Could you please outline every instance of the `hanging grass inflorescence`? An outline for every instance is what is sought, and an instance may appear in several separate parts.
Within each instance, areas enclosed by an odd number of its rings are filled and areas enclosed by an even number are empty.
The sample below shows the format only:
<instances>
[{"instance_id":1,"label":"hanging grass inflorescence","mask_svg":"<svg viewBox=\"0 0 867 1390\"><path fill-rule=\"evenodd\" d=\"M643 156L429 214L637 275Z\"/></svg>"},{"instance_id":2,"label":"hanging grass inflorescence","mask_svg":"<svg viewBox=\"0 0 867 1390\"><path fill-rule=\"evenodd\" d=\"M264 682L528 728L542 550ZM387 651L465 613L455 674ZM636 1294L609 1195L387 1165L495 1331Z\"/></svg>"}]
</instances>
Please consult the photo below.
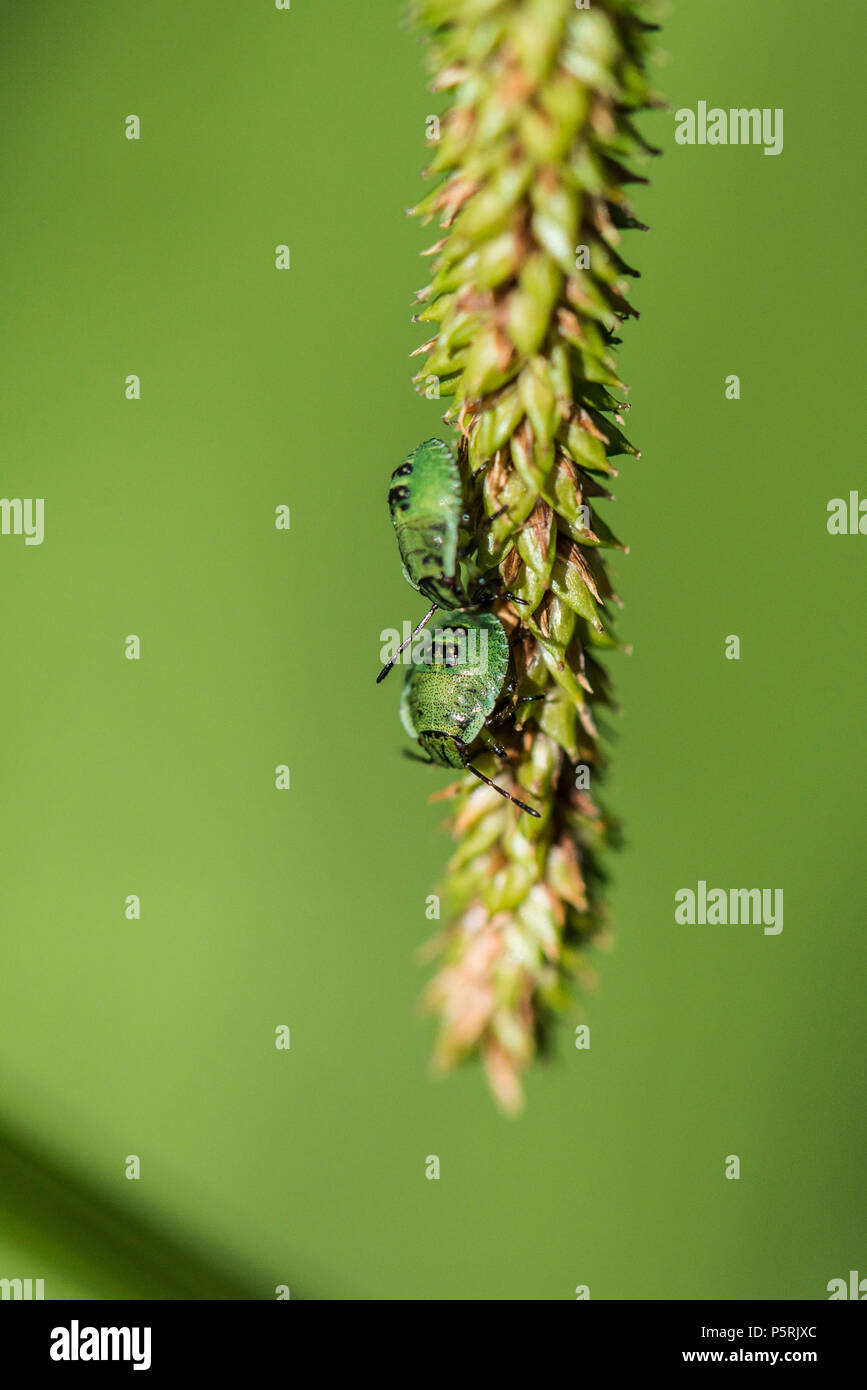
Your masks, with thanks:
<instances>
[{"instance_id":1,"label":"hanging grass inflorescence","mask_svg":"<svg viewBox=\"0 0 867 1390\"><path fill-rule=\"evenodd\" d=\"M438 219L442 235L430 249L431 280L418 294L418 319L434 332L419 349L418 390L448 397L462 475L482 503L475 543L481 568L496 566L510 595L491 603L510 635L521 694L546 697L517 708L496 734L509 756L483 755L480 765L543 812L534 820L470 776L448 791L459 798L452 828L457 844L442 889L450 921L430 948L441 960L425 1000L440 1018L435 1060L442 1069L479 1052L497 1102L509 1112L521 1108L521 1074L547 1036L552 1016L573 1004L575 986L589 983L587 944L603 942L606 917L600 850L616 841L616 825L597 799L604 772L599 713L612 703L603 654L618 644L610 616L617 603L603 559L605 549L624 549L596 511L616 473L613 457L637 453L622 431L624 405L614 352L618 324L637 314L624 293L633 270L621 256L621 233L639 224L624 190L642 179L631 166L653 152L633 123L636 112L659 103L643 76L651 25L635 0L596 0L586 9L569 0L415 0L410 15L428 36L434 91L450 93L428 171L438 182L414 211L427 222Z\"/></svg>"}]
</instances>

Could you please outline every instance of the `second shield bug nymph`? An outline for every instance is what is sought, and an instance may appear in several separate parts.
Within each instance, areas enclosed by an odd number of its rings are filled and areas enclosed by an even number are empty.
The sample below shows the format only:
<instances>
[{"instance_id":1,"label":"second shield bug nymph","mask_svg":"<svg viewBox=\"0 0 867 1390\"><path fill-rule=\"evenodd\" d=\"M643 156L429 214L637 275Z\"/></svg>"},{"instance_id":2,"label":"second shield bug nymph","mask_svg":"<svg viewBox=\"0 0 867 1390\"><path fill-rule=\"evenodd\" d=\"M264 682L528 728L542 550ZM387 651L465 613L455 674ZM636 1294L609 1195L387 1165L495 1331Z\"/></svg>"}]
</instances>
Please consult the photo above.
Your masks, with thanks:
<instances>
[{"instance_id":1,"label":"second shield bug nymph","mask_svg":"<svg viewBox=\"0 0 867 1390\"><path fill-rule=\"evenodd\" d=\"M429 762L448 768L467 770L534 818L541 814L491 780L473 765L473 758L488 750L504 756L505 752L491 736L487 729L515 707L502 701L509 698L510 651L507 635L500 620L490 612L472 615L461 612L444 612L433 635L429 629L421 643L427 650L419 654L415 650L402 692L399 715L406 731L417 743Z\"/></svg>"}]
</instances>

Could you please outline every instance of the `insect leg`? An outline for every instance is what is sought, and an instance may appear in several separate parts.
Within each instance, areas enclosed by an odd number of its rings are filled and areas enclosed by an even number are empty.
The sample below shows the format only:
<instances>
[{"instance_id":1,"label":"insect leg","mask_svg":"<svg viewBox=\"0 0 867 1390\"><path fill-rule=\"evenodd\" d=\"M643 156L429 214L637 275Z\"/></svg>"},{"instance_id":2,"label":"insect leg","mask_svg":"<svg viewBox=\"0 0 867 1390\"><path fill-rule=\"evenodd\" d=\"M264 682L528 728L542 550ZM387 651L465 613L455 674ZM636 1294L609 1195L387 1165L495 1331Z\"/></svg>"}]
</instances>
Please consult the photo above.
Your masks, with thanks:
<instances>
[{"instance_id":1,"label":"insect leg","mask_svg":"<svg viewBox=\"0 0 867 1390\"><path fill-rule=\"evenodd\" d=\"M511 706L507 705L494 714L488 719L487 724L488 729L495 727L503 722L511 712Z\"/></svg>"},{"instance_id":2,"label":"insect leg","mask_svg":"<svg viewBox=\"0 0 867 1390\"><path fill-rule=\"evenodd\" d=\"M487 726L482 729L480 735L484 740L490 749L500 758L506 758L508 754L506 749L492 738L489 731L492 724L500 721L499 716L495 719L489 720Z\"/></svg>"},{"instance_id":3,"label":"insect leg","mask_svg":"<svg viewBox=\"0 0 867 1390\"><path fill-rule=\"evenodd\" d=\"M510 509L505 504L494 512L485 516L479 524L480 530L492 524L497 519Z\"/></svg>"},{"instance_id":4,"label":"insect leg","mask_svg":"<svg viewBox=\"0 0 867 1390\"><path fill-rule=\"evenodd\" d=\"M487 722L487 728L495 727L501 723L511 715L517 708L520 704L543 700L547 697L543 694L530 695L532 696L521 697L511 703L508 703L501 709L492 715Z\"/></svg>"}]
</instances>

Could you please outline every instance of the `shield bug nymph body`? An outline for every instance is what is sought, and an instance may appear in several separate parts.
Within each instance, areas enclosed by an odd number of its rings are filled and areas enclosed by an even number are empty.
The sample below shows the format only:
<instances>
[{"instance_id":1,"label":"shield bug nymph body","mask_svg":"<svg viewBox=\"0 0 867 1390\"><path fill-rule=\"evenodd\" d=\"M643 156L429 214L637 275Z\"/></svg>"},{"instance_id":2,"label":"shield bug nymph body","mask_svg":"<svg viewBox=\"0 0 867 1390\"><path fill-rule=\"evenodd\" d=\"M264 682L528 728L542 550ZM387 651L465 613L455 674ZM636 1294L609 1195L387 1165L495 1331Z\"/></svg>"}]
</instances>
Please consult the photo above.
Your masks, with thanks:
<instances>
[{"instance_id":1,"label":"shield bug nymph body","mask_svg":"<svg viewBox=\"0 0 867 1390\"><path fill-rule=\"evenodd\" d=\"M393 473L388 502L402 562L404 575L409 583L437 606L455 609L462 606L458 556L461 520L465 510L462 482L456 455L449 445L438 439L430 439L415 448Z\"/></svg>"},{"instance_id":2,"label":"shield bug nymph body","mask_svg":"<svg viewBox=\"0 0 867 1390\"><path fill-rule=\"evenodd\" d=\"M533 817L541 814L492 781L473 765L472 758L489 749L501 755L505 753L487 733L488 725L498 721L497 708L509 686L510 658L508 638L500 620L490 612L473 615L457 611L444 612L430 647L433 653L430 659L414 659L405 679L400 706L400 718L407 733L417 741L427 761L449 768L468 771Z\"/></svg>"},{"instance_id":3,"label":"shield bug nymph body","mask_svg":"<svg viewBox=\"0 0 867 1390\"><path fill-rule=\"evenodd\" d=\"M473 542L462 543L463 536L471 533L473 521L472 508L454 449L440 439L430 439L417 446L392 474L388 502L406 580L433 605L408 638L380 672L376 680L381 682L409 643L423 629L438 607L458 612L486 607L504 589L496 569L485 573L468 557Z\"/></svg>"}]
</instances>

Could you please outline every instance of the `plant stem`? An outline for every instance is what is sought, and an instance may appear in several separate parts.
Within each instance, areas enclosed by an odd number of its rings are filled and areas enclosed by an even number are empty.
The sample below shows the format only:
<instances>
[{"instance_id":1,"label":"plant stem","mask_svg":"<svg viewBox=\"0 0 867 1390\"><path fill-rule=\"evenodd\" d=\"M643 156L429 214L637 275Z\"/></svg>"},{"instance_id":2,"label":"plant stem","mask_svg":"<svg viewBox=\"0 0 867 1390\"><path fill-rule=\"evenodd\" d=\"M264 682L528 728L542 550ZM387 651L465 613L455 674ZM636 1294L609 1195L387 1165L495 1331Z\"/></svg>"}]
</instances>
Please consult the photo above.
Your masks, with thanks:
<instances>
[{"instance_id":1,"label":"plant stem","mask_svg":"<svg viewBox=\"0 0 867 1390\"><path fill-rule=\"evenodd\" d=\"M482 491L487 522L475 538L482 566L498 566L509 597L493 605L512 637L521 695L544 694L544 700L516 707L496 735L509 754L497 778L540 807L543 819L534 821L469 776L449 790L459 799L452 827L457 843L442 890L451 918L432 950L442 958L425 1000L441 1019L434 1061L443 1069L478 1052L499 1105L512 1113L522 1106L522 1073L549 1035L552 1016L574 1005L575 987L590 983L587 944L602 942L606 918L600 850L616 841L617 827L597 798L606 763L600 745L600 712L613 703L602 655L618 645L610 612L618 604L603 558L605 549L624 549L596 511L616 474L613 457L637 453L621 430L626 405L614 355L618 325L637 313L624 294L628 278L637 274L620 256L621 230L639 226L623 189L640 178L630 166L653 152L632 123L637 111L657 103L643 75L650 30L633 0L594 0L590 9L577 9L573 0L416 0L411 13L428 37L434 90L449 92L449 101L428 171L438 182L415 210L427 223L437 217L443 234L431 248L432 278L418 294L418 320L433 327L415 382L452 399L446 419L456 431L461 466Z\"/></svg>"}]
</instances>

